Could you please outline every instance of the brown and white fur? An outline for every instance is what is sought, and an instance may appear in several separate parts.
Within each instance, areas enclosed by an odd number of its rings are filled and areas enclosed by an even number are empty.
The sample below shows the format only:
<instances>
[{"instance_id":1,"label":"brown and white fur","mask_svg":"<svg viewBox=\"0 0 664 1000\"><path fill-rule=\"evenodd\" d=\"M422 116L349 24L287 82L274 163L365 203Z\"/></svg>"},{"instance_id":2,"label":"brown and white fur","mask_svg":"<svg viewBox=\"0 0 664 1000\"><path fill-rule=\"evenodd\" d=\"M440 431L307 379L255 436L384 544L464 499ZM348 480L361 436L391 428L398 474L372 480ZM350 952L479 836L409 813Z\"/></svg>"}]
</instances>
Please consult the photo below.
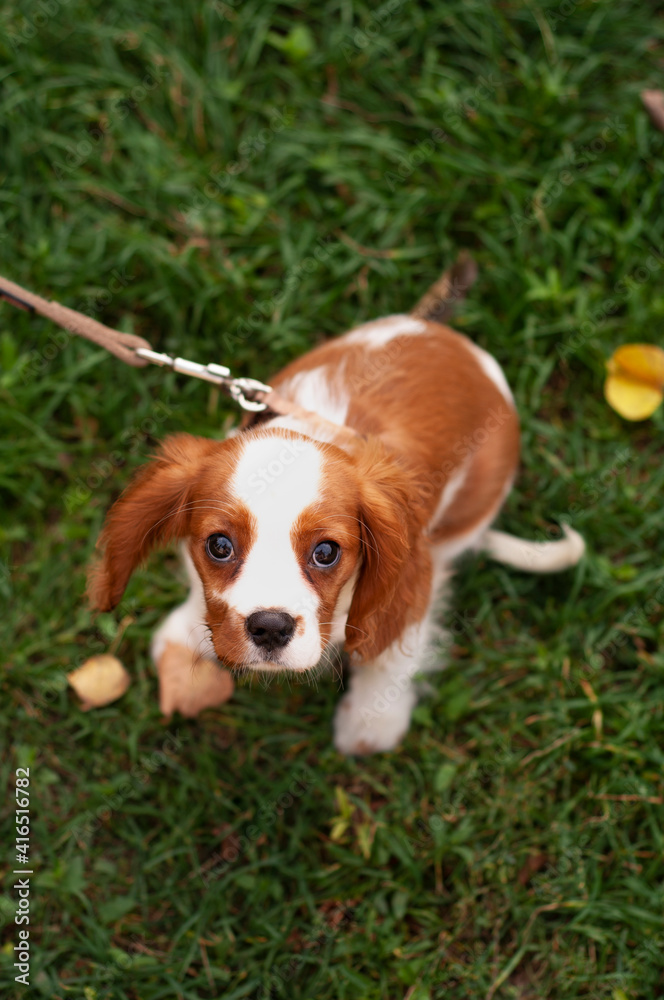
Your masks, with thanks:
<instances>
[{"instance_id":1,"label":"brown and white fur","mask_svg":"<svg viewBox=\"0 0 664 1000\"><path fill-rule=\"evenodd\" d=\"M178 642L235 669L311 672L337 646L349 652L352 678L335 717L335 745L346 754L391 750L406 733L416 697L415 675L432 668L433 607L457 556L481 548L508 565L538 573L574 566L584 551L583 539L569 528L560 542L531 543L489 529L511 489L519 458L519 428L513 398L501 368L491 355L448 327L412 316L396 315L366 324L317 348L287 367L272 382L282 395L332 422L324 430L301 417L274 417L222 442L181 434L166 439L158 456L141 470L110 512L101 537L103 557L91 576L91 599L98 608L110 609L119 602L131 574L155 545L181 539L191 588L187 601L168 616L154 636L151 655L158 661L167 641ZM340 556L333 566L313 562L336 554ZM332 423L358 432L336 431Z\"/></svg>"}]
</instances>

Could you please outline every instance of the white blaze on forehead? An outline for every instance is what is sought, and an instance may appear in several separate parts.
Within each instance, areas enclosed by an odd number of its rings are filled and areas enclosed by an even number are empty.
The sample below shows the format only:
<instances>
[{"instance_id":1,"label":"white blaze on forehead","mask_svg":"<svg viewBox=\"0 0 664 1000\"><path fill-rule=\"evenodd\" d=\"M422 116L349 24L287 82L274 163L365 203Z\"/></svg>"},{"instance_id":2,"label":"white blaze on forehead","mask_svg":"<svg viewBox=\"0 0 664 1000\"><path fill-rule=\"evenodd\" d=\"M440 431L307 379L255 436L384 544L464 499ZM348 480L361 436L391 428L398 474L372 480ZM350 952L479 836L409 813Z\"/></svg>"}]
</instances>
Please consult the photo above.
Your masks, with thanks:
<instances>
[{"instance_id":1,"label":"white blaze on forehead","mask_svg":"<svg viewBox=\"0 0 664 1000\"><path fill-rule=\"evenodd\" d=\"M264 437L256 438L247 442L239 459L230 486L233 493L246 504L257 519L276 524L291 526L298 515L318 497L322 466L322 455L314 443L298 438L287 438L280 435L269 434Z\"/></svg>"},{"instance_id":2,"label":"white blaze on forehead","mask_svg":"<svg viewBox=\"0 0 664 1000\"><path fill-rule=\"evenodd\" d=\"M302 622L291 642L281 651L280 660L287 666L304 669L315 665L322 652L317 613L319 602L318 596L304 575L291 538L292 529L300 514L318 498L322 471L322 455L312 442L272 435L248 441L243 451L230 484L231 491L247 506L254 518L253 541L247 554L241 553L245 560L237 579L224 593L224 600L235 610L246 617L257 610L273 608L285 611Z\"/></svg>"}]
</instances>

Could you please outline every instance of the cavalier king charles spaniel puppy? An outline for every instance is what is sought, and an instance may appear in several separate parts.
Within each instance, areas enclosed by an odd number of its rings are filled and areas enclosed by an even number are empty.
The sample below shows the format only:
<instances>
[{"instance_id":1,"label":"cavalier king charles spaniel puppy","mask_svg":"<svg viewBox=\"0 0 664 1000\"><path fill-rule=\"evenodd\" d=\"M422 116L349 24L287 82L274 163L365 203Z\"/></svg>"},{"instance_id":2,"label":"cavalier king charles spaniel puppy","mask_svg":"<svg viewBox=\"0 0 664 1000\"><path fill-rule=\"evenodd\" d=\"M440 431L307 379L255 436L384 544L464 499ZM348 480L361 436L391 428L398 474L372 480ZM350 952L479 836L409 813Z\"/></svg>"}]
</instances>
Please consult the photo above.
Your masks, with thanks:
<instances>
[{"instance_id":1,"label":"cavalier king charles spaniel puppy","mask_svg":"<svg viewBox=\"0 0 664 1000\"><path fill-rule=\"evenodd\" d=\"M512 487L519 459L519 425L512 395L497 360L462 335L421 315L393 315L364 325L313 350L284 369L271 383L281 396L318 415L264 416L222 442L178 433L165 440L157 457L141 469L108 514L100 541L103 556L91 573L90 594L93 606L108 611L119 603L132 572L155 546L180 539L190 584L188 599L168 616L154 635L151 653L157 662L169 641L189 646L194 656L216 657L224 666L252 671L304 674L329 661L342 646L350 656L350 682L334 716L335 746L346 755L392 750L407 731L417 695L416 675L436 668L440 660L433 621L436 602L460 554L480 548L507 565L540 573L572 567L583 555L583 539L568 526L559 541L532 543L489 529Z\"/></svg>"}]
</instances>

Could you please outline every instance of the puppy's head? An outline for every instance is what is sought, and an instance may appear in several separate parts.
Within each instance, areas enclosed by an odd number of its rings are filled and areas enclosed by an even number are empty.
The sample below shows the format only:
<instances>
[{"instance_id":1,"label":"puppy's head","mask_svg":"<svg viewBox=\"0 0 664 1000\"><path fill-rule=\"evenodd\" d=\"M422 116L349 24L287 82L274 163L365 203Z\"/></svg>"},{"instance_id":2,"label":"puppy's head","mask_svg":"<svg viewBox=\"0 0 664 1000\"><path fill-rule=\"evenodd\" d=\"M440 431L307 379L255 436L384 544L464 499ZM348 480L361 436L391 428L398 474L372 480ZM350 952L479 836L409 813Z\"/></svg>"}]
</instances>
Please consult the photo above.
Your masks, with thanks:
<instances>
[{"instance_id":1,"label":"puppy's head","mask_svg":"<svg viewBox=\"0 0 664 1000\"><path fill-rule=\"evenodd\" d=\"M143 468L110 511L99 542L104 554L90 574L89 594L93 605L107 611L119 602L132 572L155 546L184 538L203 587L207 622L218 658L228 666L246 666L256 669L305 671L316 666L329 643L343 643L362 660L375 656L399 636L410 619L420 618L428 590L430 569L414 510L409 478L377 445L359 440L353 454L288 431L258 429L220 443L182 434L166 439L157 458Z\"/></svg>"}]
</instances>

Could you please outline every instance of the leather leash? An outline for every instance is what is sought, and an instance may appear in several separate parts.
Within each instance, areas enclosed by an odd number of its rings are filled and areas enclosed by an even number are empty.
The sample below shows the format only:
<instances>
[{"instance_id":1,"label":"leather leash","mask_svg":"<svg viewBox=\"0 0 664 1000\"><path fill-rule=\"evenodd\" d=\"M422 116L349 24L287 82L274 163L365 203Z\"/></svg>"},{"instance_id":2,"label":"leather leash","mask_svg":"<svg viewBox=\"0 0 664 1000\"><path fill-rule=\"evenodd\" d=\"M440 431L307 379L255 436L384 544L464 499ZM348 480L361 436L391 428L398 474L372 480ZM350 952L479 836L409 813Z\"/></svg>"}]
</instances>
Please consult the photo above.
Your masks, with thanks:
<instances>
[{"instance_id":1,"label":"leather leash","mask_svg":"<svg viewBox=\"0 0 664 1000\"><path fill-rule=\"evenodd\" d=\"M150 363L218 385L245 410L255 413L269 410L280 416L292 416L334 431L335 435L349 438L358 436L354 430L334 423L280 395L270 386L251 378L233 377L227 367L215 364L204 365L153 351L149 342L140 336L115 330L86 315L52 300L47 300L0 275L0 297L16 307L45 316L67 331L87 339L104 348L124 362L135 367L144 367Z\"/></svg>"},{"instance_id":2,"label":"leather leash","mask_svg":"<svg viewBox=\"0 0 664 1000\"><path fill-rule=\"evenodd\" d=\"M251 378L233 377L227 367L215 364L204 365L153 351L148 341L139 336L114 330L86 315L33 293L0 275L0 297L13 305L45 316L67 331L87 339L103 347L129 365L143 367L150 363L210 382L218 386L251 414L242 425L243 430L259 423L268 410L277 415L295 417L334 434L336 439L357 440L363 436L350 427L339 425L283 397L270 386ZM453 311L455 303L465 298L468 289L477 277L477 266L468 251L461 251L456 260L441 276L411 311L411 316L440 323L447 322Z\"/></svg>"}]
</instances>

